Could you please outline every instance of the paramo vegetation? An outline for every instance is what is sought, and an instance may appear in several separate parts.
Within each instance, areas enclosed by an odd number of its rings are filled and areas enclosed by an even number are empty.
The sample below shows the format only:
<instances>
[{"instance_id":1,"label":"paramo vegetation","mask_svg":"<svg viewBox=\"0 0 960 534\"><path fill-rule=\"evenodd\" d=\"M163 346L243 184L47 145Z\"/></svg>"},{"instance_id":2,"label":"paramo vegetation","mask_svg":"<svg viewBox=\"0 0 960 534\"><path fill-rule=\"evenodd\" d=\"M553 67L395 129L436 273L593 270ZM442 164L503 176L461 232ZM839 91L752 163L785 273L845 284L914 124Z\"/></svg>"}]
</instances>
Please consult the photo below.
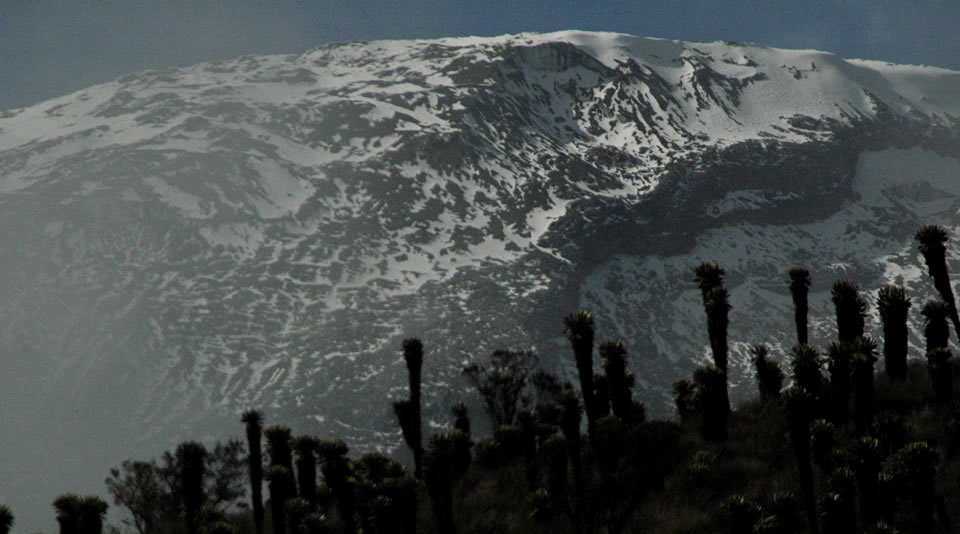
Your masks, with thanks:
<instances>
[{"instance_id":1,"label":"paramo vegetation","mask_svg":"<svg viewBox=\"0 0 960 534\"><path fill-rule=\"evenodd\" d=\"M464 377L478 392L485 413L495 428L492 436L474 436L467 406L461 402L450 408L448 431L423 436L421 369L429 361L419 338L402 342L409 381L409 396L392 404L405 443L412 453L412 471L381 453L351 456L344 441L295 434L283 425L266 426L263 413L253 409L241 415L247 442L232 440L209 447L190 441L152 461L123 461L105 481L114 505L124 509L124 530L145 534L486 533L728 532L732 534L951 532L960 517L960 416L957 372L949 347L951 328L960 340L960 322L945 260L946 233L939 226L926 226L915 235L939 299L914 306L902 287L889 285L866 297L851 280L838 280L832 287L838 338L825 348L807 344L809 272L800 266L784 274L794 302L797 343L785 370L761 343L752 347L758 397L732 409L727 388L729 294L723 283L724 270L715 263L700 264L692 274L701 291L713 362L673 385L677 420L647 420L643 404L633 398L627 347L616 341L597 342L590 312L573 311L562 322L578 372L578 384L565 383L539 368L536 355L527 351L496 351L486 363L465 367ZM101 534L107 503L99 497L66 494L53 503L62 534ZM908 360L908 316L920 312L924 319L925 359ZM882 341L864 335L866 311L876 305L882 322ZM0 505L0 534L9 532L15 516Z\"/></svg>"}]
</instances>

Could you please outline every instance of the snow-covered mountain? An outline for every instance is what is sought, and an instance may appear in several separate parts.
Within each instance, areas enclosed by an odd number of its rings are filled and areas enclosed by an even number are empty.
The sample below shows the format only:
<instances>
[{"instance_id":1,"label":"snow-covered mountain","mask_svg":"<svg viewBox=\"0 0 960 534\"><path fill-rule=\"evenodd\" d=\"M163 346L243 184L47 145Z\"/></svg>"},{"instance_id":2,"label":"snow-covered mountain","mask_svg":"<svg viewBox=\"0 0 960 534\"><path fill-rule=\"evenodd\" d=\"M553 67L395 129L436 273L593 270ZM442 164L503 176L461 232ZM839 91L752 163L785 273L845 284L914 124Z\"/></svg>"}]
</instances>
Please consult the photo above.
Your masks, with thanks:
<instances>
[{"instance_id":1,"label":"snow-covered mountain","mask_svg":"<svg viewBox=\"0 0 960 534\"><path fill-rule=\"evenodd\" d=\"M98 484L109 466L129 456L155 453L182 438L240 434L239 412L246 407L263 407L269 419L305 432L343 437L356 448L399 444L390 403L406 394L400 340L415 334L425 343L424 392L432 425L445 425L448 406L467 395L459 369L497 348L534 348L547 366L572 378L574 372L562 334L562 315L581 306L594 311L599 339L620 338L627 344L643 397L653 414L669 414L668 387L709 355L705 322L691 268L712 259L725 267L733 306L730 331L735 398L752 392L745 345L768 341L781 356L792 343L793 322L785 271L802 264L813 272L812 339L822 346L833 336L828 288L839 277L851 278L872 294L883 282L905 283L916 311L933 293L911 237L920 224L939 223L960 236L960 73L732 43L690 43L602 33L565 32L497 37L333 44L299 55L245 57L226 62L140 73L24 109L0 111L0 402L12 423L0 427L0 450L13 451L20 466L0 478L24 481L1 499L42 480L52 497L69 479ZM960 256L951 250L953 272L960 270Z\"/></svg>"}]
</instances>

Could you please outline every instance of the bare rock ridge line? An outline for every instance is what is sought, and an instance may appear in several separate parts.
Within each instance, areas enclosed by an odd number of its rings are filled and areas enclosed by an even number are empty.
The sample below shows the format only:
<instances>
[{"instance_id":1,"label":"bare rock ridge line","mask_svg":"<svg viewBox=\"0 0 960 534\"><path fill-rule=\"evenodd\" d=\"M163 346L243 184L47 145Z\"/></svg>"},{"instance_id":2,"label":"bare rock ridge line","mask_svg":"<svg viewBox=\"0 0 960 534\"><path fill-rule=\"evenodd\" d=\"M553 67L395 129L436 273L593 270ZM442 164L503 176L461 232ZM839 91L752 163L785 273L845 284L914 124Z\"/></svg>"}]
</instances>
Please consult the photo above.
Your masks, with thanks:
<instances>
[{"instance_id":1,"label":"bare rock ridge line","mask_svg":"<svg viewBox=\"0 0 960 534\"><path fill-rule=\"evenodd\" d=\"M461 368L499 348L532 348L545 364L572 378L576 374L562 337L561 317L574 308L592 310L599 338L625 342L641 396L653 414L666 412L669 385L710 355L691 266L715 260L726 269L731 308L729 373L733 400L749 373L749 344L767 342L773 359L785 357L793 327L786 270L800 264L810 269L810 341L829 338L828 288L836 278L853 278L866 293L886 283L902 283L918 302L930 295L911 235L923 223L939 224L957 236L960 201L960 72L840 58L826 52L781 50L734 43L691 43L603 33L563 32L495 37L330 44L299 55L261 56L139 73L27 108L0 112L0 308L0 353L11 370L0 379L0 402L43 424L14 423L2 443L26 438L46 445L23 456L26 465L58 450L94 449L96 431L137 437L103 453L101 464L163 440L233 431L236 415L251 405L310 433L338 435L359 449L400 444L390 407L405 391L400 341L413 334L424 340L424 416L437 421L462 394ZM101 480L105 467L92 460L83 475ZM950 271L960 268L949 250Z\"/></svg>"}]
</instances>

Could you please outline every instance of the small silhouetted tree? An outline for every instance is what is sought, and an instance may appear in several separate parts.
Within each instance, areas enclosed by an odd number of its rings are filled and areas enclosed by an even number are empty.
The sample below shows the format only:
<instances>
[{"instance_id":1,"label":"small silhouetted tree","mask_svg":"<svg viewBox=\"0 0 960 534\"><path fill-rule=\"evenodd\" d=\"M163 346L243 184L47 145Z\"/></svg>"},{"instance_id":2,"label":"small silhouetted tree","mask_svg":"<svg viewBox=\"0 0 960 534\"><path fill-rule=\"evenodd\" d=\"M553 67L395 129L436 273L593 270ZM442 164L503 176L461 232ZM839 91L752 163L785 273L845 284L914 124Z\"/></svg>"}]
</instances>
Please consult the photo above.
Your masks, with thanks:
<instances>
[{"instance_id":1,"label":"small silhouetted tree","mask_svg":"<svg viewBox=\"0 0 960 534\"><path fill-rule=\"evenodd\" d=\"M486 412L494 427L515 424L517 411L530 406L531 398L528 388L539 361L535 353L528 351L518 351L498 350L491 353L489 366L476 363L470 364L463 369L463 374L467 380L480 394Z\"/></svg>"},{"instance_id":2,"label":"small silhouetted tree","mask_svg":"<svg viewBox=\"0 0 960 534\"><path fill-rule=\"evenodd\" d=\"M950 312L947 304L941 300L937 299L926 302L921 312L925 319L924 333L926 344L926 351L928 352L938 348L948 348L949 328L947 320Z\"/></svg>"},{"instance_id":3,"label":"small silhouetted tree","mask_svg":"<svg viewBox=\"0 0 960 534\"><path fill-rule=\"evenodd\" d=\"M251 501L255 530L256 534L263 534L264 514L262 492L263 470L262 445L261 441L263 417L263 413L255 408L243 412L241 419L245 426L248 448L248 470L251 489Z\"/></svg>"},{"instance_id":4,"label":"small silhouetted tree","mask_svg":"<svg viewBox=\"0 0 960 534\"><path fill-rule=\"evenodd\" d=\"M142 533L152 532L157 529L169 529L180 523L179 529L183 532L184 510L183 498L185 494L183 473L189 466L183 463L192 457L165 451L161 456L160 462L126 460L118 467L112 468L105 484L116 505L128 510L133 520L122 520ZM201 501L207 509L215 510L230 509L245 497L245 477L246 463L244 445L238 440L232 439L225 442L217 442L204 458Z\"/></svg>"},{"instance_id":5,"label":"small silhouetted tree","mask_svg":"<svg viewBox=\"0 0 960 534\"><path fill-rule=\"evenodd\" d=\"M423 454L421 412L421 392L423 353L423 344L418 338L408 338L403 341L403 356L408 372L409 398L394 403L393 407L406 443L413 453L416 478L421 479L422 459Z\"/></svg>"},{"instance_id":6,"label":"small silhouetted tree","mask_svg":"<svg viewBox=\"0 0 960 534\"><path fill-rule=\"evenodd\" d=\"M757 382L760 398L762 403L766 403L779 397L782 386L784 376L779 364L776 361L769 359L769 349L765 344L751 345L750 350L755 370L755 375Z\"/></svg>"},{"instance_id":7,"label":"small silhouetted tree","mask_svg":"<svg viewBox=\"0 0 960 534\"><path fill-rule=\"evenodd\" d=\"M876 302L883 325L884 343L883 347L885 371L889 378L903 380L906 376L906 365L908 346L908 333L907 320L911 302L902 286L886 285L879 289Z\"/></svg>"},{"instance_id":8,"label":"small silhouetted tree","mask_svg":"<svg viewBox=\"0 0 960 534\"><path fill-rule=\"evenodd\" d=\"M790 279L790 289L795 309L795 322L797 335L798 345L803 345L808 343L808 327L807 323L808 309L808 295L811 282L809 271L802 267L797 267L790 270L788 274Z\"/></svg>"},{"instance_id":9,"label":"small silhouetted tree","mask_svg":"<svg viewBox=\"0 0 960 534\"><path fill-rule=\"evenodd\" d=\"M864 321L867 305L865 301L860 294L857 284L849 280L839 280L833 285L831 294L835 308L838 331L838 339L842 342L851 342L864 334Z\"/></svg>"},{"instance_id":10,"label":"small silhouetted tree","mask_svg":"<svg viewBox=\"0 0 960 534\"><path fill-rule=\"evenodd\" d=\"M580 310L569 313L564 320L565 332L573 350L581 388L588 425L588 433L592 435L598 412L594 398L593 359L592 355L595 335L593 317L588 311Z\"/></svg>"},{"instance_id":11,"label":"small silhouetted tree","mask_svg":"<svg viewBox=\"0 0 960 534\"><path fill-rule=\"evenodd\" d=\"M170 515L171 498L164 488L157 471L157 466L152 462L125 460L119 468L111 468L111 476L104 481L116 505L127 509L132 518L132 526L141 534L151 532L159 520L166 515ZM123 521L128 524L129 519Z\"/></svg>"},{"instance_id":12,"label":"small silhouetted tree","mask_svg":"<svg viewBox=\"0 0 960 534\"><path fill-rule=\"evenodd\" d=\"M923 254L929 275L933 278L935 287L941 298L947 305L949 313L956 334L960 340L960 322L952 289L950 283L946 260L946 250L944 244L947 240L947 234L943 227L936 225L925 225L915 234L915 240L919 242L919 250Z\"/></svg>"}]
</instances>

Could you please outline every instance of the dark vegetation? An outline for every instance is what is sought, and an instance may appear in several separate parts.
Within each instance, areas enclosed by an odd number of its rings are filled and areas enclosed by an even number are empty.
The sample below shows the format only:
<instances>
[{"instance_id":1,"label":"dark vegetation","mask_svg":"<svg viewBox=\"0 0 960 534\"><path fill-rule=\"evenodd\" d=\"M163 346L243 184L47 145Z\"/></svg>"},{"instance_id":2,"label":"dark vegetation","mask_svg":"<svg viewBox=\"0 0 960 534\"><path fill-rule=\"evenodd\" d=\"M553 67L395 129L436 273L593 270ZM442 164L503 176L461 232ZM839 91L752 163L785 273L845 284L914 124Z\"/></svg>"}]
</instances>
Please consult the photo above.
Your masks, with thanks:
<instances>
[{"instance_id":1,"label":"dark vegetation","mask_svg":"<svg viewBox=\"0 0 960 534\"><path fill-rule=\"evenodd\" d=\"M940 298L923 305L926 362L908 362L907 321L912 302L900 286L883 286L874 299L882 322L883 372L876 372L880 342L863 335L868 302L854 282L840 279L832 288L838 336L824 351L807 344L807 295L811 280L806 268L791 269L785 279L794 300L797 343L785 371L762 344L751 347L758 397L731 410L727 388L729 294L719 265L704 262L692 273L701 290L713 362L673 385L678 421L647 420L643 404L633 399L627 347L615 340L598 344L599 366L594 364L595 326L589 311L574 311L563 322L580 379L575 386L539 369L537 356L527 351L496 351L487 363L467 366L464 377L479 393L484 411L494 426L493 435L475 440L466 403L451 407L449 429L422 439L421 385L424 345L413 337L402 342L409 380L409 397L392 405L413 461L413 472L379 452L352 457L341 440L294 436L286 426L263 427L264 414L252 409L241 416L248 442L230 441L212 447L189 441L151 461L125 461L105 480L114 504L124 509L127 529L143 534L186 533L505 533L510 532L605 533L638 532L762 534L769 533L952 532L960 516L960 407L957 403L957 371L947 344L957 315L945 262L943 228L928 226L916 235ZM62 534L101 533L107 503L98 497L65 494L53 503ZM14 523L10 510L0 505L0 534Z\"/></svg>"}]
</instances>

